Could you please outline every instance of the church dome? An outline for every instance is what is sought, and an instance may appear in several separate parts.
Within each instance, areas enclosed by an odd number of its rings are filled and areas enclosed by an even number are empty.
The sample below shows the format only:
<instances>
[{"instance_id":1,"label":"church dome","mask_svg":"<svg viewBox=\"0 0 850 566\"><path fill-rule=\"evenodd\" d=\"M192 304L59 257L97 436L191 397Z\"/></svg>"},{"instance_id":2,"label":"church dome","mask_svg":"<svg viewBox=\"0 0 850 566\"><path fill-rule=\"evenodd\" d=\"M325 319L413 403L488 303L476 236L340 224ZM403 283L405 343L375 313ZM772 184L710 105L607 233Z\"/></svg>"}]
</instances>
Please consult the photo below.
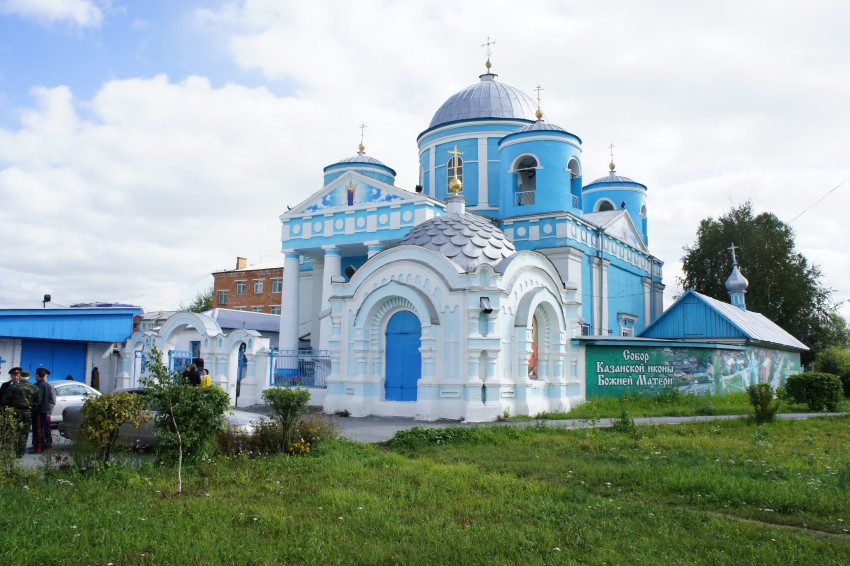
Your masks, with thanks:
<instances>
[{"instance_id":1,"label":"church dome","mask_svg":"<svg viewBox=\"0 0 850 566\"><path fill-rule=\"evenodd\" d=\"M396 172L379 160L370 156L366 155L364 151L358 151L358 153L351 157L341 159L333 164L327 166L325 170L341 165L348 165L363 164L376 165L387 169L393 172L393 176Z\"/></svg>"},{"instance_id":2,"label":"church dome","mask_svg":"<svg viewBox=\"0 0 850 566\"><path fill-rule=\"evenodd\" d=\"M453 212L433 218L416 226L401 240L400 245L416 245L439 253L449 258L466 272L471 272L481 265L488 264L495 267L499 262L515 253L516 249L506 235L487 219L478 215L465 213L461 207L461 212Z\"/></svg>"},{"instance_id":3,"label":"church dome","mask_svg":"<svg viewBox=\"0 0 850 566\"><path fill-rule=\"evenodd\" d=\"M726 287L729 293L740 293L746 291L748 287L748 281L739 271L737 264L734 264L732 272L725 284Z\"/></svg>"},{"instance_id":4,"label":"church dome","mask_svg":"<svg viewBox=\"0 0 850 566\"><path fill-rule=\"evenodd\" d=\"M535 123L524 126L516 130L515 134L528 132L551 131L570 133L556 125L545 122L541 119L538 119Z\"/></svg>"},{"instance_id":5,"label":"church dome","mask_svg":"<svg viewBox=\"0 0 850 566\"><path fill-rule=\"evenodd\" d=\"M629 184L638 186L646 189L646 186L627 177L615 174L615 171L611 171L609 175L596 179L584 187L587 188L594 185L620 185Z\"/></svg>"},{"instance_id":6,"label":"church dome","mask_svg":"<svg viewBox=\"0 0 850 566\"><path fill-rule=\"evenodd\" d=\"M495 80L497 75L492 73L486 73L480 76L480 82L472 85L458 92L447 99L434 115L429 125L429 129L439 125L456 121L487 118L514 119L536 121L536 104L531 97L515 88Z\"/></svg>"}]
</instances>

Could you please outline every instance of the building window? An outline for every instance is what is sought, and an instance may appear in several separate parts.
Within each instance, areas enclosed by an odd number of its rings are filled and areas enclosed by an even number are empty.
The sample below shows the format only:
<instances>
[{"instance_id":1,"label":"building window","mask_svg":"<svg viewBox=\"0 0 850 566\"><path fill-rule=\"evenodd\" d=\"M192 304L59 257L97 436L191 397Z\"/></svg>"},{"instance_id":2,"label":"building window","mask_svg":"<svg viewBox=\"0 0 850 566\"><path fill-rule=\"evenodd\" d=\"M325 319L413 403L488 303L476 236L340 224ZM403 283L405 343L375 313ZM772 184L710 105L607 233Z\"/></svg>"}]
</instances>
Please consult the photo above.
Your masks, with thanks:
<instances>
[{"instance_id":1,"label":"building window","mask_svg":"<svg viewBox=\"0 0 850 566\"><path fill-rule=\"evenodd\" d=\"M236 281L236 294L239 295L244 295L246 291L246 284L247 282L243 280L239 281Z\"/></svg>"},{"instance_id":2,"label":"building window","mask_svg":"<svg viewBox=\"0 0 850 566\"><path fill-rule=\"evenodd\" d=\"M515 170L516 178L516 200L515 205L520 206L531 205L535 204L536 178L538 163L534 156L526 155L517 162Z\"/></svg>"},{"instance_id":3,"label":"building window","mask_svg":"<svg viewBox=\"0 0 850 566\"><path fill-rule=\"evenodd\" d=\"M618 313L617 317L620 329L621 336L628 337L634 336L634 334L638 317L634 315L626 313Z\"/></svg>"},{"instance_id":4,"label":"building window","mask_svg":"<svg viewBox=\"0 0 850 566\"><path fill-rule=\"evenodd\" d=\"M217 296L218 294L218 304L219 306L228 304L227 303L227 296L228 294L226 290L219 290Z\"/></svg>"},{"instance_id":5,"label":"building window","mask_svg":"<svg viewBox=\"0 0 850 566\"><path fill-rule=\"evenodd\" d=\"M272 278L272 293L275 294L280 294L282 291L282 278Z\"/></svg>"},{"instance_id":6,"label":"building window","mask_svg":"<svg viewBox=\"0 0 850 566\"><path fill-rule=\"evenodd\" d=\"M239 307L234 307L233 311L234 310L239 311L245 311L245 307L243 306L237 306Z\"/></svg>"},{"instance_id":7,"label":"building window","mask_svg":"<svg viewBox=\"0 0 850 566\"><path fill-rule=\"evenodd\" d=\"M606 199L598 202L597 205L597 212L611 211L616 209L615 208L612 202Z\"/></svg>"},{"instance_id":8,"label":"building window","mask_svg":"<svg viewBox=\"0 0 850 566\"><path fill-rule=\"evenodd\" d=\"M447 183L457 175L457 178L463 183L463 160L458 156L454 156L449 159L447 166Z\"/></svg>"},{"instance_id":9,"label":"building window","mask_svg":"<svg viewBox=\"0 0 850 566\"><path fill-rule=\"evenodd\" d=\"M263 306L252 306L251 309L252 312L261 313L263 312Z\"/></svg>"},{"instance_id":10,"label":"building window","mask_svg":"<svg viewBox=\"0 0 850 566\"><path fill-rule=\"evenodd\" d=\"M270 308L270 313L276 315L280 315L281 313L281 306L279 305L271 305Z\"/></svg>"},{"instance_id":11,"label":"building window","mask_svg":"<svg viewBox=\"0 0 850 566\"><path fill-rule=\"evenodd\" d=\"M255 279L253 283L253 290L254 294L262 294L263 292L264 284L264 280L262 279Z\"/></svg>"}]
</instances>

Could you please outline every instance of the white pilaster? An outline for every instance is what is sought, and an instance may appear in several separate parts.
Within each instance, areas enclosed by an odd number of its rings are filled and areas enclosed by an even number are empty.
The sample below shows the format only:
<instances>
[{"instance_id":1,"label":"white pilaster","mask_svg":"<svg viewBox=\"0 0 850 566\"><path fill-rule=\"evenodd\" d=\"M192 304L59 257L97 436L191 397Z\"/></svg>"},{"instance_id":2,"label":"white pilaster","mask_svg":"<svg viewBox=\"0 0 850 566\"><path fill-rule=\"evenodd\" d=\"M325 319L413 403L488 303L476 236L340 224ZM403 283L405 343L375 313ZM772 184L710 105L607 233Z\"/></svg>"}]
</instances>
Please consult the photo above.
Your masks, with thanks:
<instances>
[{"instance_id":1,"label":"white pilaster","mask_svg":"<svg viewBox=\"0 0 850 566\"><path fill-rule=\"evenodd\" d=\"M332 281L334 277L341 275L341 253L335 246L322 246L325 251L324 260L324 267L322 277L322 295L320 316L322 316L320 324L319 350L328 350L331 336L331 323L329 299L333 292Z\"/></svg>"},{"instance_id":2,"label":"white pilaster","mask_svg":"<svg viewBox=\"0 0 850 566\"><path fill-rule=\"evenodd\" d=\"M299 297L300 289L299 281L300 271L300 259L299 254L290 251L285 253L282 287L279 346L279 350L298 350L299 311L300 303Z\"/></svg>"}]
</instances>

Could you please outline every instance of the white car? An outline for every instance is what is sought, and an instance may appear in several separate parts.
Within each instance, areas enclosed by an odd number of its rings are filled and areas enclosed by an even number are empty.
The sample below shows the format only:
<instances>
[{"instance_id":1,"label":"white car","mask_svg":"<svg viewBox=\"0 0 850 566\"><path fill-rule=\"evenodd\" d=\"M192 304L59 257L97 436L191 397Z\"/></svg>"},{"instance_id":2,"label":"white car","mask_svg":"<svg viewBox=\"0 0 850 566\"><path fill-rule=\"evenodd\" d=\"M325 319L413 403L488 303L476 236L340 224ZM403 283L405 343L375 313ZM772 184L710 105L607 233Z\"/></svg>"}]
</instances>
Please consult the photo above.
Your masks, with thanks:
<instances>
[{"instance_id":1,"label":"white car","mask_svg":"<svg viewBox=\"0 0 850 566\"><path fill-rule=\"evenodd\" d=\"M56 390L57 400L51 415L51 424L56 425L63 420L63 410L68 406L81 404L90 397L101 396L100 392L89 386L79 382L70 381L50 381Z\"/></svg>"}]
</instances>

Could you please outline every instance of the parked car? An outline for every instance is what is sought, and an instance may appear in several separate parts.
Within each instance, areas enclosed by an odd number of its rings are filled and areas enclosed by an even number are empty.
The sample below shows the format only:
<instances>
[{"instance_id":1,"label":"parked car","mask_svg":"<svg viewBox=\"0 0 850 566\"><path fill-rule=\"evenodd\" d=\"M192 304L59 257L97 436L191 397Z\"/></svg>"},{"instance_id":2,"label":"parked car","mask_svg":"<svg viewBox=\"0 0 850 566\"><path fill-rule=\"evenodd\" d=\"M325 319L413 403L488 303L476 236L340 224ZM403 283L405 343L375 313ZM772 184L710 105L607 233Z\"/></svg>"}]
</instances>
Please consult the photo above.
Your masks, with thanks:
<instances>
[{"instance_id":1,"label":"parked car","mask_svg":"<svg viewBox=\"0 0 850 566\"><path fill-rule=\"evenodd\" d=\"M158 439L155 433L153 418L141 423L139 427L134 427L129 423L124 423L120 429L118 442L123 445L139 448L151 448L157 445ZM78 437L82 419L81 411L83 404L69 406L64 409L62 422L58 428L61 436L73 440ZM237 410L233 410L225 415L227 423L238 433L247 434L253 433L255 427L254 423L259 419L259 415ZM126 392L137 395L146 395L145 389L140 388L127 388L118 390L117 392Z\"/></svg>"},{"instance_id":2,"label":"parked car","mask_svg":"<svg viewBox=\"0 0 850 566\"><path fill-rule=\"evenodd\" d=\"M90 397L95 397L102 394L95 389L82 383L74 381L50 381L56 390L57 400L51 415L51 424L55 426L63 421L63 411L67 406L80 404Z\"/></svg>"}]
</instances>

